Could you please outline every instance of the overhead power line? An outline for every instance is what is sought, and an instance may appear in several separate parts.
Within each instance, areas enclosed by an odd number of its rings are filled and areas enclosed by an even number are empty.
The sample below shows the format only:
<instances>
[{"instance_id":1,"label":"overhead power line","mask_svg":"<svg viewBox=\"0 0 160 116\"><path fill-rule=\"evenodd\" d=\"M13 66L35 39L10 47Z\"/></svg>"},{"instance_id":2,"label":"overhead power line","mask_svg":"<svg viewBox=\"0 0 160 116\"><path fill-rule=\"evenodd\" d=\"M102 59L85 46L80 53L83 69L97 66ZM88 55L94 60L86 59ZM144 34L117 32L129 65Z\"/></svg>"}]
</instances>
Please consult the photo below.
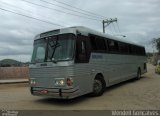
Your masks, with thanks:
<instances>
[{"instance_id":1,"label":"overhead power line","mask_svg":"<svg viewBox=\"0 0 160 116\"><path fill-rule=\"evenodd\" d=\"M75 14L74 14L60 10L48 7L38 4L24 0L22 0L20 1L26 2L30 4L31 4L41 7L52 10L57 11L62 13L71 15L76 16L82 18L90 19L91 20L100 21L100 20L93 18L83 16Z\"/></svg>"},{"instance_id":2,"label":"overhead power line","mask_svg":"<svg viewBox=\"0 0 160 116\"><path fill-rule=\"evenodd\" d=\"M121 34L121 33L118 22L115 24L117 24L118 30L120 34Z\"/></svg>"},{"instance_id":3,"label":"overhead power line","mask_svg":"<svg viewBox=\"0 0 160 116\"><path fill-rule=\"evenodd\" d=\"M111 25L108 26L111 33L113 36L113 30Z\"/></svg>"},{"instance_id":4,"label":"overhead power line","mask_svg":"<svg viewBox=\"0 0 160 116\"><path fill-rule=\"evenodd\" d=\"M29 12L30 13L32 11L25 10L22 8L18 7L14 5L9 4L5 2L0 1L0 2L4 4L12 7L17 9L25 11L25 12Z\"/></svg>"},{"instance_id":5,"label":"overhead power line","mask_svg":"<svg viewBox=\"0 0 160 116\"><path fill-rule=\"evenodd\" d=\"M15 12L7 9L1 8L0 9L2 11L4 11L12 13L18 15L28 18L36 20L42 22L49 24L51 24L56 26L65 27L63 26L62 25L51 22L50 22L43 20L33 17L26 15Z\"/></svg>"},{"instance_id":6,"label":"overhead power line","mask_svg":"<svg viewBox=\"0 0 160 116\"><path fill-rule=\"evenodd\" d=\"M44 0L39 0L41 1L48 4L62 8L73 12L80 13L80 14L88 16L99 19L102 19L102 17L97 16L89 14L90 13L86 13L79 11L68 8L55 4Z\"/></svg>"},{"instance_id":7,"label":"overhead power line","mask_svg":"<svg viewBox=\"0 0 160 116\"><path fill-rule=\"evenodd\" d=\"M102 18L107 18L105 16L95 13L82 9L71 5L57 0L52 0L54 1L61 4L71 7L75 9L77 9L84 12L91 14L95 16L98 16Z\"/></svg>"},{"instance_id":8,"label":"overhead power line","mask_svg":"<svg viewBox=\"0 0 160 116\"><path fill-rule=\"evenodd\" d=\"M114 23L112 23L115 33L117 32L115 27Z\"/></svg>"},{"instance_id":9,"label":"overhead power line","mask_svg":"<svg viewBox=\"0 0 160 116\"><path fill-rule=\"evenodd\" d=\"M32 11L21 8L17 6L13 5L0 1L0 3L2 3L6 5L6 6L10 6L14 8L18 9L22 11L22 10L28 13L33 15ZM47 18L47 17L40 14L39 15L39 11L37 16L37 13L36 16L45 17L47 19L50 19L50 17ZM65 24L67 23L59 20L56 21L58 21L62 24L66 25ZM57 20L55 19L54 19L55 21ZM45 20L47 21L49 20Z\"/></svg>"}]
</instances>

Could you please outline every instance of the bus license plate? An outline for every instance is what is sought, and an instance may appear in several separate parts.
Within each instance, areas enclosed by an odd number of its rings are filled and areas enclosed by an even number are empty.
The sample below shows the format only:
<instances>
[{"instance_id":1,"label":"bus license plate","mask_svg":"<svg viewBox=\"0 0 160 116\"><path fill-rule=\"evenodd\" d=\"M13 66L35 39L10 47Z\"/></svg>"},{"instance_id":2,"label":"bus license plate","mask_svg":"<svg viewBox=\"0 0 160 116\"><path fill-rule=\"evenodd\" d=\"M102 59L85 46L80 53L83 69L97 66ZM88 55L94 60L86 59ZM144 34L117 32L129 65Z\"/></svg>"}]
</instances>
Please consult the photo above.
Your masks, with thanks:
<instances>
[{"instance_id":1,"label":"bus license plate","mask_svg":"<svg viewBox=\"0 0 160 116\"><path fill-rule=\"evenodd\" d=\"M48 92L48 90L41 90L40 93L45 94L49 93Z\"/></svg>"}]
</instances>

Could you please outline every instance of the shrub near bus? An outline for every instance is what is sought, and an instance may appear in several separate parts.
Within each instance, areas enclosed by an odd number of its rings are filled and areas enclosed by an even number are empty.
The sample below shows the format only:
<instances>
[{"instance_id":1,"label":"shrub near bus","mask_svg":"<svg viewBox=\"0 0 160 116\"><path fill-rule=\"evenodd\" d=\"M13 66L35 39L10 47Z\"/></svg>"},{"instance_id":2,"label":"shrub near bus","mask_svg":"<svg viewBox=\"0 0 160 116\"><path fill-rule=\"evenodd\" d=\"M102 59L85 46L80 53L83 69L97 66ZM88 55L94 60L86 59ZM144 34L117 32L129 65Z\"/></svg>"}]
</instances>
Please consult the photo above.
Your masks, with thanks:
<instances>
[{"instance_id":1,"label":"shrub near bus","mask_svg":"<svg viewBox=\"0 0 160 116\"><path fill-rule=\"evenodd\" d=\"M156 65L155 72L159 74L160 74L160 60L157 61L157 67Z\"/></svg>"},{"instance_id":2,"label":"shrub near bus","mask_svg":"<svg viewBox=\"0 0 160 116\"><path fill-rule=\"evenodd\" d=\"M48 97L64 99L69 99L77 97L86 94L90 93L94 96L99 96L103 94L106 87L134 78L140 79L142 73L147 72L146 61L145 49L143 46L121 39L89 29L85 27L79 27L73 27L60 29L42 33L36 36L34 40L34 46L32 58L32 63L29 67L30 77L30 90L33 95Z\"/></svg>"}]
</instances>

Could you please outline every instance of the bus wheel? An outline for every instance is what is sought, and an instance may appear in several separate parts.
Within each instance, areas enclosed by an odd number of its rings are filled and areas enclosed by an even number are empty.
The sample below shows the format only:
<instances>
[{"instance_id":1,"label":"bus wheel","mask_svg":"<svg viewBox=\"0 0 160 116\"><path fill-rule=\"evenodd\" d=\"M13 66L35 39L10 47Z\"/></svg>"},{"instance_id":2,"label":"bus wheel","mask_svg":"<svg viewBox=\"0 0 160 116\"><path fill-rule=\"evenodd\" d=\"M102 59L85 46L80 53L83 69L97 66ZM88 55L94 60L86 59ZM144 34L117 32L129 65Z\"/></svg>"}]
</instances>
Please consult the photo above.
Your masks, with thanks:
<instances>
[{"instance_id":1,"label":"bus wheel","mask_svg":"<svg viewBox=\"0 0 160 116\"><path fill-rule=\"evenodd\" d=\"M142 69L138 68L137 75L136 79L139 80L141 77L141 70Z\"/></svg>"},{"instance_id":2,"label":"bus wheel","mask_svg":"<svg viewBox=\"0 0 160 116\"><path fill-rule=\"evenodd\" d=\"M94 80L93 87L93 91L91 95L94 96L100 96L104 93L105 89L105 83L104 79L100 78L95 78Z\"/></svg>"}]
</instances>

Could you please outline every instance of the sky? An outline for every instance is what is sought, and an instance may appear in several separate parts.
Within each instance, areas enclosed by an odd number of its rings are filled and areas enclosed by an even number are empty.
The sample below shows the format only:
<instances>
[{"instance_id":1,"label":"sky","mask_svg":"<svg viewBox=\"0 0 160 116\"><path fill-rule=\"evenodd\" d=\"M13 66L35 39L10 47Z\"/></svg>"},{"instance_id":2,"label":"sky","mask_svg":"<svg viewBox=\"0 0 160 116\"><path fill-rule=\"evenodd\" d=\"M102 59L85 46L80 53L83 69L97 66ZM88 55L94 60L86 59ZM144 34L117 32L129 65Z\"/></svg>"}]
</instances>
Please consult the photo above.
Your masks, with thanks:
<instances>
[{"instance_id":1,"label":"sky","mask_svg":"<svg viewBox=\"0 0 160 116\"><path fill-rule=\"evenodd\" d=\"M5 59L13 59L24 62L30 61L33 49L33 40L36 35L43 32L60 28L74 26L85 26L92 29L102 32L102 20L110 18L117 18L118 22L113 23L106 27L106 33L116 36L122 37L122 38L142 45L146 47L146 52L152 52L156 50L154 49L150 43L153 38L160 37L160 10L159 8L160 4L160 0L55 0L8 0L0 0L0 60ZM125 35L125 38L118 35ZM31 19L30 17L33 17L37 19ZM34 4L40 5L38 6Z\"/></svg>"}]
</instances>

